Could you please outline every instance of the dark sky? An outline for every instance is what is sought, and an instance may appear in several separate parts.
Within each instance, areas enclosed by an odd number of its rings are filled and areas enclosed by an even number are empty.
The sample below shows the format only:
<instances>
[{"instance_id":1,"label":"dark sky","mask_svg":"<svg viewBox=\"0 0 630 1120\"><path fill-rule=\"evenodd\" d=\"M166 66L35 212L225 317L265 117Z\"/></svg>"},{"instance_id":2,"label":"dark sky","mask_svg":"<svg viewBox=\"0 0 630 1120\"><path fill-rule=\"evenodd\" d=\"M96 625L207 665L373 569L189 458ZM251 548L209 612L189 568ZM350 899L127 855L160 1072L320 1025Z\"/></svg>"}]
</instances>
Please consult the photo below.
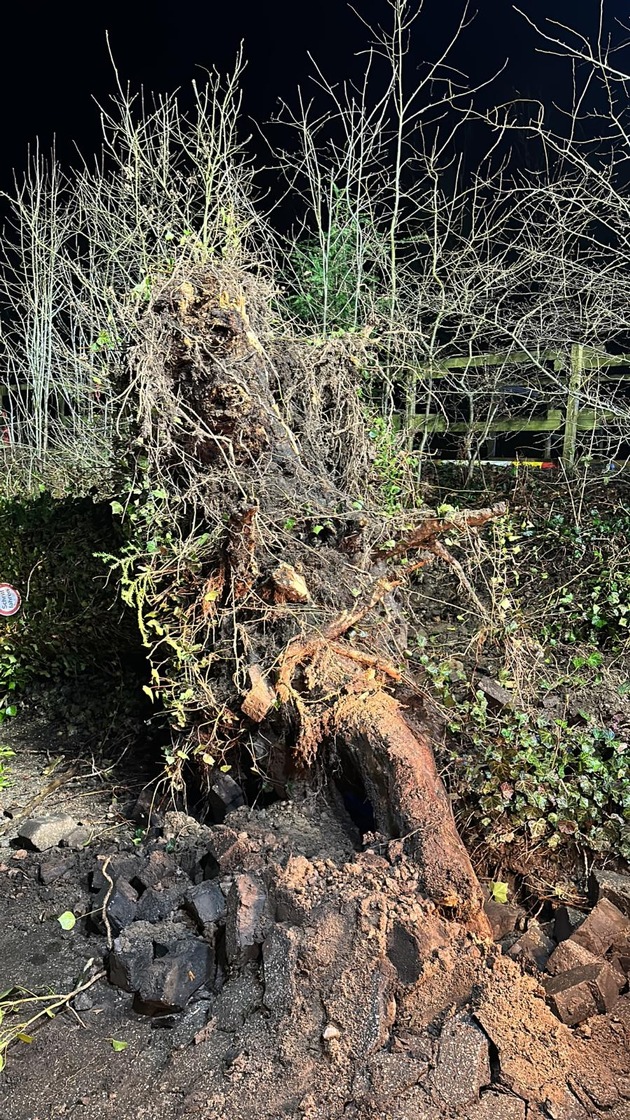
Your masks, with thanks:
<instances>
[{"instance_id":1,"label":"dark sky","mask_svg":"<svg viewBox=\"0 0 630 1120\"><path fill-rule=\"evenodd\" d=\"M114 83L104 37L107 29L121 77L149 90L166 91L189 83L200 67L229 67L242 38L249 63L245 82L246 110L263 121L272 113L279 97L290 98L298 82L305 82L308 72L307 50L313 53L331 77L338 80L358 65L352 54L365 43L362 26L343 0L263 0L249 9L242 0L186 0L152 0L152 4L112 0L108 3L31 0L31 4L7 4L2 16L3 62L0 72L0 102L2 106L2 141L0 149L0 186L9 184L11 168L24 166L27 144L38 135L47 149L56 133L62 160L71 152L71 142L76 140L83 151L93 150L98 142L98 117L90 96L105 100ZM559 65L534 55L534 37L507 0L477 0L478 17L462 42L458 61L476 77L487 75L509 57L510 65L497 90L503 97L514 91L551 98L560 88ZM414 63L435 55L452 29L461 8L459 0L427 0L414 47ZM521 6L540 22L547 16L581 27L595 26L600 0L521 0ZM387 0L356 0L359 11L371 22L387 19ZM627 0L607 0L609 19L624 12Z\"/></svg>"}]
</instances>

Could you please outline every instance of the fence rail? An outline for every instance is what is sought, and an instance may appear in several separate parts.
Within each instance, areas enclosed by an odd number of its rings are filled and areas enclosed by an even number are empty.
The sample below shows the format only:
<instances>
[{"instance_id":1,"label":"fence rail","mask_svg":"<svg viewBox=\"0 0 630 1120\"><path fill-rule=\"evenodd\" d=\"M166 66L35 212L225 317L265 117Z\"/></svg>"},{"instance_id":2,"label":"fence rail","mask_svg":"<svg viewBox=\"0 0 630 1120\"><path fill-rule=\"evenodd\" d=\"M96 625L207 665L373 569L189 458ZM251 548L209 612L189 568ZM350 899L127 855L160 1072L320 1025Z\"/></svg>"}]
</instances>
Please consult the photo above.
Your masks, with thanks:
<instances>
[{"instance_id":1,"label":"fence rail","mask_svg":"<svg viewBox=\"0 0 630 1120\"><path fill-rule=\"evenodd\" d=\"M570 467L576 458L578 433L597 430L608 422L619 418L618 414L606 408L581 408L580 402L587 373L597 370L601 380L615 382L630 380L630 354L613 355L579 344L573 344L569 353L557 350L529 351L524 350L451 357L423 366L415 366L415 374L433 381L448 378L452 373L491 367L503 367L521 364L540 369L542 363L551 362L555 373L566 371L565 409L549 408L546 414L527 418L520 416L452 422L443 414L417 411L417 382L409 396L405 424L410 435L419 431L427 435L449 432L457 434L484 433L490 438L499 434L517 434L521 432L562 432L562 461ZM629 373L609 372L616 367L626 367Z\"/></svg>"}]
</instances>

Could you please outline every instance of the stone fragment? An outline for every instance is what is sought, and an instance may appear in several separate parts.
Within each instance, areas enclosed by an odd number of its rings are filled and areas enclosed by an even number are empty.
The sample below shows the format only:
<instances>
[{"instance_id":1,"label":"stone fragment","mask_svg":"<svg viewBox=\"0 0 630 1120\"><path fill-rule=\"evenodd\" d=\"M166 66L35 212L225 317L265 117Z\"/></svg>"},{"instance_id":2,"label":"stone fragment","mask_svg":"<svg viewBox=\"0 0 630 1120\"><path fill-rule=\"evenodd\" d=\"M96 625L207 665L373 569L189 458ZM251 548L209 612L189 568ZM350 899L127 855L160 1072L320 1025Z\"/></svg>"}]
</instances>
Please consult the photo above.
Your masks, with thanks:
<instances>
[{"instance_id":1,"label":"stone fragment","mask_svg":"<svg viewBox=\"0 0 630 1120\"><path fill-rule=\"evenodd\" d=\"M181 903L190 885L189 880L182 878L178 880L164 881L146 889L142 894L137 904L136 913L136 919L152 922L160 921L171 916Z\"/></svg>"},{"instance_id":2,"label":"stone fragment","mask_svg":"<svg viewBox=\"0 0 630 1120\"><path fill-rule=\"evenodd\" d=\"M266 681L258 665L250 665L248 670L250 682L250 687L241 704L241 710L246 717L256 723L261 723L275 704L277 697L275 692Z\"/></svg>"},{"instance_id":3,"label":"stone fragment","mask_svg":"<svg viewBox=\"0 0 630 1120\"><path fill-rule=\"evenodd\" d=\"M124 879L135 886L134 877L142 866L144 861L139 855L131 855L127 853L116 853L110 857L105 870L107 875L114 882L118 879ZM106 860L101 858L92 872L91 881L91 889L98 892L109 887L109 883L103 872Z\"/></svg>"},{"instance_id":4,"label":"stone fragment","mask_svg":"<svg viewBox=\"0 0 630 1120\"><path fill-rule=\"evenodd\" d=\"M466 1114L466 1120L525 1120L527 1114L525 1101L519 1098L497 1093L492 1091L484 1093Z\"/></svg>"},{"instance_id":5,"label":"stone fragment","mask_svg":"<svg viewBox=\"0 0 630 1120\"><path fill-rule=\"evenodd\" d=\"M156 886L166 880L172 882L174 878L183 874L174 859L166 852L159 850L153 850L146 859L139 857L135 864L135 870L132 876L128 876L132 884L140 894L144 891Z\"/></svg>"},{"instance_id":6,"label":"stone fragment","mask_svg":"<svg viewBox=\"0 0 630 1120\"><path fill-rule=\"evenodd\" d=\"M214 955L210 944L195 937L188 937L177 942L165 956L154 959L144 974L134 1002L134 1009L141 1013L151 1015L166 1014L183 1010L193 993L207 982L212 982L214 970Z\"/></svg>"},{"instance_id":7,"label":"stone fragment","mask_svg":"<svg viewBox=\"0 0 630 1120\"><path fill-rule=\"evenodd\" d=\"M544 933L536 921L531 921L527 930L511 947L508 951L508 955L529 970L544 971L549 958L555 948L555 942Z\"/></svg>"},{"instance_id":8,"label":"stone fragment","mask_svg":"<svg viewBox=\"0 0 630 1120\"><path fill-rule=\"evenodd\" d=\"M271 577L273 585L274 601L278 603L307 603L310 598L308 588L303 576L287 563L281 563L273 572Z\"/></svg>"},{"instance_id":9,"label":"stone fragment","mask_svg":"<svg viewBox=\"0 0 630 1120\"><path fill-rule=\"evenodd\" d=\"M34 849L44 851L56 846L77 828L77 820L67 815L47 817L33 817L25 821L19 826L17 834L19 838L28 840Z\"/></svg>"},{"instance_id":10,"label":"stone fragment","mask_svg":"<svg viewBox=\"0 0 630 1120\"><path fill-rule=\"evenodd\" d=\"M592 870L589 880L589 894L591 901L595 903L604 898L611 902L626 916L630 918L630 875L623 875L610 870L598 870Z\"/></svg>"},{"instance_id":11,"label":"stone fragment","mask_svg":"<svg viewBox=\"0 0 630 1120\"><path fill-rule=\"evenodd\" d=\"M75 850L81 850L89 844L92 836L92 831L84 826L79 825L61 842L63 846Z\"/></svg>"},{"instance_id":12,"label":"stone fragment","mask_svg":"<svg viewBox=\"0 0 630 1120\"><path fill-rule=\"evenodd\" d=\"M586 917L585 913L572 907L562 905L555 910L554 921L554 938L559 943L572 936L572 935L584 921Z\"/></svg>"},{"instance_id":13,"label":"stone fragment","mask_svg":"<svg viewBox=\"0 0 630 1120\"><path fill-rule=\"evenodd\" d=\"M216 880L207 880L187 890L185 897L186 908L200 927L215 923L224 921L227 909L226 900L219 884Z\"/></svg>"},{"instance_id":14,"label":"stone fragment","mask_svg":"<svg viewBox=\"0 0 630 1120\"><path fill-rule=\"evenodd\" d=\"M290 1014L295 1004L296 996L296 977L299 934L290 927L275 925L264 942L263 948L264 1004L270 1012L279 1018Z\"/></svg>"},{"instance_id":15,"label":"stone fragment","mask_svg":"<svg viewBox=\"0 0 630 1120\"><path fill-rule=\"evenodd\" d=\"M234 830L225 825L219 825L209 831L209 839L206 845L207 853L204 862L204 873L206 880L220 875L225 875L242 867L243 861L248 854L250 849L246 840L240 838Z\"/></svg>"},{"instance_id":16,"label":"stone fragment","mask_svg":"<svg viewBox=\"0 0 630 1120\"><path fill-rule=\"evenodd\" d=\"M49 885L73 871L76 865L74 857L59 858L54 857L41 861L39 867L39 878L41 883L45 885Z\"/></svg>"},{"instance_id":17,"label":"stone fragment","mask_svg":"<svg viewBox=\"0 0 630 1120\"><path fill-rule=\"evenodd\" d=\"M226 936L225 942L227 959L230 964L240 964L258 957L266 932L267 891L261 880L252 874L244 873L235 876L227 901Z\"/></svg>"},{"instance_id":18,"label":"stone fragment","mask_svg":"<svg viewBox=\"0 0 630 1120\"><path fill-rule=\"evenodd\" d=\"M490 1084L491 1076L488 1038L472 1017L466 1013L460 1013L446 1023L440 1036L436 1068L434 1072L434 1085L440 1097L451 1108L458 1108L477 1101L482 1088Z\"/></svg>"},{"instance_id":19,"label":"stone fragment","mask_svg":"<svg viewBox=\"0 0 630 1120\"><path fill-rule=\"evenodd\" d=\"M482 691L485 695L501 707L512 707L514 704L514 695L495 680L491 678L483 676L476 681L476 687Z\"/></svg>"},{"instance_id":20,"label":"stone fragment","mask_svg":"<svg viewBox=\"0 0 630 1120\"><path fill-rule=\"evenodd\" d=\"M115 882L112 890L108 883L96 897L94 907L95 913L91 919L100 931L106 928L102 913L105 906L108 922L113 936L117 936L121 931L135 920L138 898L137 892L126 880L120 879ZM105 901L110 890L112 891L105 905Z\"/></svg>"},{"instance_id":21,"label":"stone fragment","mask_svg":"<svg viewBox=\"0 0 630 1120\"><path fill-rule=\"evenodd\" d=\"M208 807L214 823L222 823L227 815L245 804L243 791L236 781L228 774L219 772L212 779L207 796Z\"/></svg>"},{"instance_id":22,"label":"stone fragment","mask_svg":"<svg viewBox=\"0 0 630 1120\"><path fill-rule=\"evenodd\" d=\"M594 965L585 965L556 975L546 982L545 987L553 1009L560 1019L568 1026L576 1025L597 1012L610 1012L618 999L619 991L614 974L607 963L601 962Z\"/></svg>"},{"instance_id":23,"label":"stone fragment","mask_svg":"<svg viewBox=\"0 0 630 1120\"><path fill-rule=\"evenodd\" d=\"M525 922L525 911L515 903L507 903L503 904L496 901L487 893L484 903L484 909L492 930L494 940L498 941L510 934L517 929L523 929Z\"/></svg>"},{"instance_id":24,"label":"stone fragment","mask_svg":"<svg viewBox=\"0 0 630 1120\"><path fill-rule=\"evenodd\" d=\"M133 922L115 939L108 960L109 979L111 984L129 992L136 992L142 984L145 974L154 961L153 927L150 922Z\"/></svg>"},{"instance_id":25,"label":"stone fragment","mask_svg":"<svg viewBox=\"0 0 630 1120\"><path fill-rule=\"evenodd\" d=\"M572 939L597 956L604 956L611 946L621 941L630 935L630 920L615 906L608 899L603 898L597 904L584 921L572 935Z\"/></svg>"},{"instance_id":26,"label":"stone fragment","mask_svg":"<svg viewBox=\"0 0 630 1120\"><path fill-rule=\"evenodd\" d=\"M157 804L160 799L156 797L156 792L153 787L149 786L142 790L131 810L130 817L139 827L162 828L164 821L164 815L157 809Z\"/></svg>"},{"instance_id":27,"label":"stone fragment","mask_svg":"<svg viewBox=\"0 0 630 1120\"><path fill-rule=\"evenodd\" d=\"M553 975L586 965L596 965L601 963L600 959L571 938L561 942L551 954L546 965L547 972Z\"/></svg>"}]
</instances>

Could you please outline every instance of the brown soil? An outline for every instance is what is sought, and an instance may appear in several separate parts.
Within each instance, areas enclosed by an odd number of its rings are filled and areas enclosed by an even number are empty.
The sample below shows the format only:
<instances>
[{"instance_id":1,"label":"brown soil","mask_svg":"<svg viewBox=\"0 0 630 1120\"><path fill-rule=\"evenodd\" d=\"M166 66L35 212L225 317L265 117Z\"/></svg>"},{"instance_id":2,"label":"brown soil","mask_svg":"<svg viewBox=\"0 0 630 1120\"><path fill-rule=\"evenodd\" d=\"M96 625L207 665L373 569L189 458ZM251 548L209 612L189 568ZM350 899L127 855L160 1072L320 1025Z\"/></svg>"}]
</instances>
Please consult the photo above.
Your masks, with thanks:
<instances>
[{"instance_id":1,"label":"brown soil","mask_svg":"<svg viewBox=\"0 0 630 1120\"><path fill-rule=\"evenodd\" d=\"M241 808L210 830L182 814L167 815L163 836L142 843L168 846L182 862L228 826L237 834L238 861L221 869L222 884L246 871L265 883L270 899L262 956L230 968L215 992L202 989L170 1028L132 1011L130 995L99 979L79 1003L36 1028L33 1042L11 1045L1 1079L0 1120L97 1120L277 1120L280 1116L300 1120L428 1120L538 1117L565 1120L602 1116L615 1120L630 1119L630 995L622 996L613 1012L572 1031L560 1024L544 1002L542 988L494 945L439 912L402 843L377 836L361 851L350 821L321 796L305 792L261 810ZM70 871L47 887L38 880L40 863L65 856L62 849L42 854L17 849L10 826L0 840L0 990L19 984L31 990L66 992L101 968L106 938L89 931L84 920L65 933L56 919L65 909L86 915L93 903L87 879L99 856L121 850L138 851L132 825L121 823L118 791L91 776L72 780L72 806L55 791L43 805L46 812L70 809L94 827L91 845L72 855ZM465 1008L489 1040L490 1072L466 1103L458 1103L468 1071L456 1067L446 1083L439 1070L446 1029ZM46 754L35 748L16 759L17 786L0 794L0 804L22 803L50 781ZM124 1052L114 1052L112 1038L127 1042Z\"/></svg>"}]
</instances>

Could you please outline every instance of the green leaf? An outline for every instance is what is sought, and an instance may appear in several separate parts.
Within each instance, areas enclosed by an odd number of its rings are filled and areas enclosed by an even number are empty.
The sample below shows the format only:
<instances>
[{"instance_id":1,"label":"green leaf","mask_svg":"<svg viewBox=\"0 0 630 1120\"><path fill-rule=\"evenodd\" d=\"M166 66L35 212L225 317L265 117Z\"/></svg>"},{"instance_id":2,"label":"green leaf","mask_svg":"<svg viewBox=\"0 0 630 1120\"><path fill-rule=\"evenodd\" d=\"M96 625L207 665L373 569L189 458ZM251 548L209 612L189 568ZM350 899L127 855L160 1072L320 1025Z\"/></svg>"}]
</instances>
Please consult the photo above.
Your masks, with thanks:
<instances>
[{"instance_id":1,"label":"green leaf","mask_svg":"<svg viewBox=\"0 0 630 1120\"><path fill-rule=\"evenodd\" d=\"M128 1042L114 1039L111 1039L112 1047L115 1052L121 1052L125 1050L128 1046Z\"/></svg>"},{"instance_id":2,"label":"green leaf","mask_svg":"<svg viewBox=\"0 0 630 1120\"><path fill-rule=\"evenodd\" d=\"M19 1040L25 1043L32 1043L34 1040L33 1036L30 1035L23 1032L19 1032L16 1036Z\"/></svg>"},{"instance_id":3,"label":"green leaf","mask_svg":"<svg viewBox=\"0 0 630 1120\"><path fill-rule=\"evenodd\" d=\"M76 923L76 918L72 911L64 911L57 919L62 929L68 931L73 929Z\"/></svg>"},{"instance_id":4,"label":"green leaf","mask_svg":"<svg viewBox=\"0 0 630 1120\"><path fill-rule=\"evenodd\" d=\"M490 891L493 901L503 904L508 903L508 884L504 882L498 881L490 884Z\"/></svg>"},{"instance_id":5,"label":"green leaf","mask_svg":"<svg viewBox=\"0 0 630 1120\"><path fill-rule=\"evenodd\" d=\"M124 507L119 501L113 501L109 504L113 514L120 515L124 514Z\"/></svg>"}]
</instances>

